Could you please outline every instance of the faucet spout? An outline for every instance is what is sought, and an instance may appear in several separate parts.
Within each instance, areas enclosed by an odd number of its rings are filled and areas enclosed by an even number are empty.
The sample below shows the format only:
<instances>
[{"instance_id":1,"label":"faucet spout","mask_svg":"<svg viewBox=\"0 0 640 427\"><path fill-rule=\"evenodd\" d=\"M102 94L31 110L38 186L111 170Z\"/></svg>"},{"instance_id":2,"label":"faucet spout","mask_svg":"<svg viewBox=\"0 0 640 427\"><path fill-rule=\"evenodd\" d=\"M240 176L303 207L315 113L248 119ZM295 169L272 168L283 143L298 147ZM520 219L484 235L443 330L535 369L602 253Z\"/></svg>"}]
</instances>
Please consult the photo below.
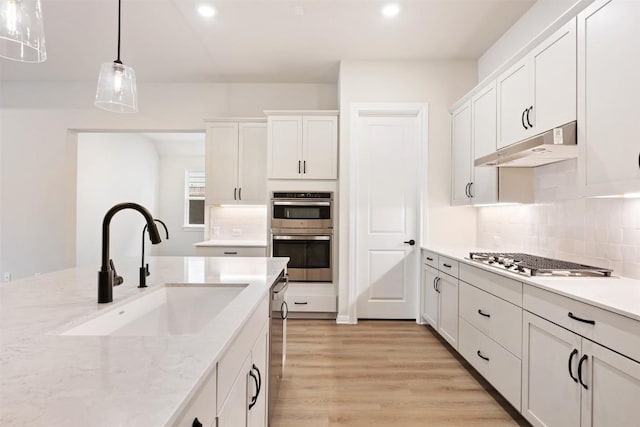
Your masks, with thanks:
<instances>
[{"instance_id":1,"label":"faucet spout","mask_svg":"<svg viewBox=\"0 0 640 427\"><path fill-rule=\"evenodd\" d=\"M139 272L139 288L143 288L147 286L146 283L146 277L150 275L148 264L145 265L145 234L148 228L148 225L145 225L143 229L142 234L141 266ZM164 227L166 235L166 239L169 240L169 234L168 229L166 225L162 220L158 219L154 219L154 221L160 223Z\"/></svg>"},{"instance_id":2,"label":"faucet spout","mask_svg":"<svg viewBox=\"0 0 640 427\"><path fill-rule=\"evenodd\" d=\"M161 242L161 238L152 216L147 209L140 205L132 202L128 202L115 205L107 211L103 220L102 231L102 248L101 267L98 273L98 303L108 303L113 301L114 270L110 266L109 250L110 234L110 224L111 220L116 213L124 209L132 209L141 213L144 217L148 227L150 239L153 244L157 244Z\"/></svg>"}]
</instances>

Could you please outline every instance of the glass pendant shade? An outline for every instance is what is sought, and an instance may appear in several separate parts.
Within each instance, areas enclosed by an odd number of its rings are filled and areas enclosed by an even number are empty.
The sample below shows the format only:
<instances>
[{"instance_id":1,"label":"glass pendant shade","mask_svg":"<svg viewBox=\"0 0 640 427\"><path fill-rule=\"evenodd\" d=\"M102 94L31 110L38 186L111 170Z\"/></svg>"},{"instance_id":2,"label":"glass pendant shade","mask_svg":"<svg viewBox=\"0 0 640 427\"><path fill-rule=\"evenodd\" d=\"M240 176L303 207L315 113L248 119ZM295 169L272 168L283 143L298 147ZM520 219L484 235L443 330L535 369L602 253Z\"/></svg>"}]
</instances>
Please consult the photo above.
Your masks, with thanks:
<instances>
[{"instance_id":1,"label":"glass pendant shade","mask_svg":"<svg viewBox=\"0 0 640 427\"><path fill-rule=\"evenodd\" d=\"M95 105L99 108L112 112L125 113L134 113L138 112L136 78L134 69L130 67L117 62L102 63L100 71L95 101Z\"/></svg>"},{"instance_id":2,"label":"glass pendant shade","mask_svg":"<svg viewBox=\"0 0 640 427\"><path fill-rule=\"evenodd\" d=\"M46 52L43 20L40 0L0 0L0 57L22 62L37 63L45 61L47 57Z\"/></svg>"}]
</instances>

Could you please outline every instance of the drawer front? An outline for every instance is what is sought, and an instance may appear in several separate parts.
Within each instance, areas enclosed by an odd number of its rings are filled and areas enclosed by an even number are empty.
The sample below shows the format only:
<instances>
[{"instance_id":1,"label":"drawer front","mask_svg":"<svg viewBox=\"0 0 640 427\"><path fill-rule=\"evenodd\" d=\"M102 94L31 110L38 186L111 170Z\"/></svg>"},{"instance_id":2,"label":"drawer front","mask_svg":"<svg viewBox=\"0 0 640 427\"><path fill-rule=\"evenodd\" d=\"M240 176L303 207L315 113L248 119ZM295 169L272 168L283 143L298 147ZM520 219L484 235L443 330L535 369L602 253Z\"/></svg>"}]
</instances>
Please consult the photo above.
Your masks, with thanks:
<instances>
[{"instance_id":1,"label":"drawer front","mask_svg":"<svg viewBox=\"0 0 640 427\"><path fill-rule=\"evenodd\" d=\"M460 282L459 291L460 304L459 311L462 318L500 344L517 357L521 359L522 335L522 309L508 302L463 282Z\"/></svg>"},{"instance_id":2,"label":"drawer front","mask_svg":"<svg viewBox=\"0 0 640 427\"><path fill-rule=\"evenodd\" d=\"M460 280L472 285L520 307L522 306L522 292L523 284L519 281L508 278L501 275L489 272L479 268L463 263L460 267Z\"/></svg>"},{"instance_id":3,"label":"drawer front","mask_svg":"<svg viewBox=\"0 0 640 427\"><path fill-rule=\"evenodd\" d=\"M442 256L438 256L438 269L443 272L457 278L459 277L459 262L456 260Z\"/></svg>"},{"instance_id":4,"label":"drawer front","mask_svg":"<svg viewBox=\"0 0 640 427\"><path fill-rule=\"evenodd\" d=\"M196 247L196 255L201 256L226 257L230 256L243 257L266 257L266 247Z\"/></svg>"},{"instance_id":5,"label":"drawer front","mask_svg":"<svg viewBox=\"0 0 640 427\"><path fill-rule=\"evenodd\" d=\"M521 406L521 360L516 357L463 319L461 318L459 328L459 344L458 348L463 357L489 382L520 412Z\"/></svg>"},{"instance_id":6,"label":"drawer front","mask_svg":"<svg viewBox=\"0 0 640 427\"><path fill-rule=\"evenodd\" d=\"M190 403L182 412L177 421L171 425L182 427L188 427L192 426L196 418L204 425L213 425L216 417L216 371L214 366L213 372L209 374L204 384L203 383L191 399Z\"/></svg>"},{"instance_id":7,"label":"drawer front","mask_svg":"<svg viewBox=\"0 0 640 427\"><path fill-rule=\"evenodd\" d=\"M288 294L284 297L290 312L337 312L337 301L335 296L325 295L290 295Z\"/></svg>"},{"instance_id":8,"label":"drawer front","mask_svg":"<svg viewBox=\"0 0 640 427\"><path fill-rule=\"evenodd\" d=\"M432 267L438 269L439 265L438 258L438 254L427 250L422 250L422 255L423 263Z\"/></svg>"},{"instance_id":9,"label":"drawer front","mask_svg":"<svg viewBox=\"0 0 640 427\"><path fill-rule=\"evenodd\" d=\"M523 307L530 312L568 329L578 334L635 360L640 362L640 322L590 305L529 285L524 285ZM596 323L590 324L570 317L569 313L575 317Z\"/></svg>"},{"instance_id":10,"label":"drawer front","mask_svg":"<svg viewBox=\"0 0 640 427\"><path fill-rule=\"evenodd\" d=\"M224 354L219 361L217 369L218 375L217 400L217 407L221 408L222 404L226 399L243 364L243 362L250 353L260 333L268 321L269 309L269 298L265 297L239 333L231 345Z\"/></svg>"}]
</instances>

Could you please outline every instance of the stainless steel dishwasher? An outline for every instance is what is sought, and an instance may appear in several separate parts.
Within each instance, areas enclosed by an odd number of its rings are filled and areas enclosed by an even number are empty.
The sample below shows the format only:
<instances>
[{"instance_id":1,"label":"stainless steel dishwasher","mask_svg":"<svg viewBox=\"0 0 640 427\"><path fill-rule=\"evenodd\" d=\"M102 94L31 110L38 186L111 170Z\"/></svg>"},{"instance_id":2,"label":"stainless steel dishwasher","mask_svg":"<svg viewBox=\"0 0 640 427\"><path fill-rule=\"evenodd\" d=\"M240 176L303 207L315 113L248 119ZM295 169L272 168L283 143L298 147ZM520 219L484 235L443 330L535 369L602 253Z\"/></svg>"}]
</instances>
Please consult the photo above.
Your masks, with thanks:
<instances>
[{"instance_id":1,"label":"stainless steel dishwasher","mask_svg":"<svg viewBox=\"0 0 640 427\"><path fill-rule=\"evenodd\" d=\"M271 288L270 334L269 351L269 418L269 426L271 423L272 417L275 409L279 388L283 373L286 354L286 320L288 313L288 308L285 300L285 296L288 285L288 276L283 272Z\"/></svg>"}]
</instances>

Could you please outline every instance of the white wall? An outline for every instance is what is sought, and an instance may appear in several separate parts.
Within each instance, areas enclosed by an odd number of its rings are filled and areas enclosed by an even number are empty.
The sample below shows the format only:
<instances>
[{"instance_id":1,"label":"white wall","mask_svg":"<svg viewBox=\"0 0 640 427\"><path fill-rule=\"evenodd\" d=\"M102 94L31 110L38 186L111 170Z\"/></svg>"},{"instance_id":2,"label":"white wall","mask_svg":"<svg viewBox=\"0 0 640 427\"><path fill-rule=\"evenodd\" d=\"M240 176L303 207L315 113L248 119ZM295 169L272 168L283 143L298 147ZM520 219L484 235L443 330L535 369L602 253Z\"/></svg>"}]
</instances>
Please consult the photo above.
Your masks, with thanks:
<instances>
[{"instance_id":1,"label":"white wall","mask_svg":"<svg viewBox=\"0 0 640 427\"><path fill-rule=\"evenodd\" d=\"M337 87L330 84L139 84L140 113L128 115L110 113L94 108L95 82L77 83L56 82L52 83L2 82L0 102L1 186L0 214L2 230L0 272L11 271L14 278L71 267L75 265L76 136L75 130L204 130L203 119L224 116L261 116L264 109L335 109L337 105ZM25 185L29 192L25 198Z\"/></svg>"},{"instance_id":2,"label":"white wall","mask_svg":"<svg viewBox=\"0 0 640 427\"><path fill-rule=\"evenodd\" d=\"M157 216L159 157L154 145L148 138L136 134L100 133L82 133L78 135L77 176L76 251L76 265L93 265L99 268L101 259L102 219L109 208L118 203L125 202L136 202L148 209L153 216ZM146 222L140 213L130 210L125 210L116 214L111 221L110 234L110 255L117 267L118 260L125 256L140 256L142 230Z\"/></svg>"},{"instance_id":3,"label":"white wall","mask_svg":"<svg viewBox=\"0 0 640 427\"><path fill-rule=\"evenodd\" d=\"M615 274L640 279L640 199L623 199L581 198L577 183L577 160L572 160L535 168L535 193L537 204L478 208L478 247L503 251L527 252L570 261L614 269Z\"/></svg>"},{"instance_id":4,"label":"white wall","mask_svg":"<svg viewBox=\"0 0 640 427\"><path fill-rule=\"evenodd\" d=\"M577 0L537 0L527 12L498 40L488 49L485 51L478 61L478 81L481 81L508 60L523 47L572 6L580 1Z\"/></svg>"},{"instance_id":5,"label":"white wall","mask_svg":"<svg viewBox=\"0 0 640 427\"><path fill-rule=\"evenodd\" d=\"M193 244L204 240L204 228L184 228L185 171L200 172L205 172L204 139L203 141L203 154L199 156L187 156L161 155L160 162L159 194L158 199L159 208L157 218L162 220L167 226L169 233L169 239L164 241L165 233L164 228L158 224L163 240L161 244L152 246L151 251L154 255L195 256L195 250Z\"/></svg>"},{"instance_id":6,"label":"white wall","mask_svg":"<svg viewBox=\"0 0 640 427\"><path fill-rule=\"evenodd\" d=\"M352 103L428 102L429 114L428 123L429 135L428 159L427 170L427 185L423 208L425 226L421 240L421 244L475 244L475 209L467 207L450 207L450 192L450 106L477 83L477 70L475 61L374 62L356 61L342 61L339 84L340 98L340 204L339 225L340 229L339 248L339 317L344 320L349 313L351 303L348 298L349 267L348 262L350 244L349 239L349 215L350 203L349 196L350 176L349 141L350 107Z\"/></svg>"}]
</instances>

